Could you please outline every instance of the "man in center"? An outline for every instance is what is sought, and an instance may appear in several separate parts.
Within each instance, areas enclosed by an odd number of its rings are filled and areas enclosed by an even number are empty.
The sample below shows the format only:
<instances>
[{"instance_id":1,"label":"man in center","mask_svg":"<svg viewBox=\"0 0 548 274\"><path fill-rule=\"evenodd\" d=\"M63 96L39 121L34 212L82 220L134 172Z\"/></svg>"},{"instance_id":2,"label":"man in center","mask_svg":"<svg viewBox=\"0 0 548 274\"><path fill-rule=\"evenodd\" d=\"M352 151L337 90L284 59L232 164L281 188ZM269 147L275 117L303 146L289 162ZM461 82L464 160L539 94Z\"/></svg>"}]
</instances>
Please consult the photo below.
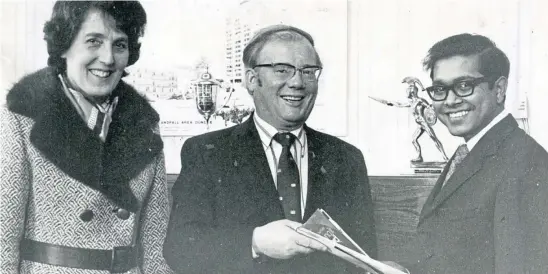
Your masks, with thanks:
<instances>
[{"instance_id":1,"label":"man in center","mask_svg":"<svg viewBox=\"0 0 548 274\"><path fill-rule=\"evenodd\" d=\"M305 124L314 106L322 64L311 37L306 31L290 26L276 25L262 29L253 37L244 50L245 85L254 101L256 112L241 125L191 138L186 141L181 152L181 172L172 190L174 204L163 254L173 270L185 273L364 273L352 265L326 252L325 246L294 231L319 208L323 208L371 257L376 257L376 242L371 195L363 155L357 148L335 137L313 130Z\"/></svg>"}]
</instances>

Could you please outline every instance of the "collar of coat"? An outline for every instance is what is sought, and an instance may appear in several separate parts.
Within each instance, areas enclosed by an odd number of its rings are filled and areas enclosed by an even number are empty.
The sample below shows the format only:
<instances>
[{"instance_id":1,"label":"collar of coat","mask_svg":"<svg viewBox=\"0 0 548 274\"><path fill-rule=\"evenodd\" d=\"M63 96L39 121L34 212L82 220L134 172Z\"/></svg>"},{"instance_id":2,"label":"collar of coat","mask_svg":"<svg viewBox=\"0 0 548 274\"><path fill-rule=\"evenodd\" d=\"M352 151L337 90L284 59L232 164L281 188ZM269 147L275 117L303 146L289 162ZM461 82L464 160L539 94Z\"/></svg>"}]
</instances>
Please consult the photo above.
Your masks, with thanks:
<instances>
[{"instance_id":1,"label":"collar of coat","mask_svg":"<svg viewBox=\"0 0 548 274\"><path fill-rule=\"evenodd\" d=\"M119 206L135 212L140 208L139 202L131 190L129 183L162 151L163 143L156 130L159 120L159 116L146 100L137 93L133 88L121 81L112 93L119 96L119 102L113 115L107 138L104 144L100 139L86 124L77 113L69 100L63 93L61 84L54 69L46 68L23 78L8 93L6 103L11 111L33 119L35 123L31 132L30 141L43 155L62 171L78 181L102 193Z\"/></svg>"}]
</instances>

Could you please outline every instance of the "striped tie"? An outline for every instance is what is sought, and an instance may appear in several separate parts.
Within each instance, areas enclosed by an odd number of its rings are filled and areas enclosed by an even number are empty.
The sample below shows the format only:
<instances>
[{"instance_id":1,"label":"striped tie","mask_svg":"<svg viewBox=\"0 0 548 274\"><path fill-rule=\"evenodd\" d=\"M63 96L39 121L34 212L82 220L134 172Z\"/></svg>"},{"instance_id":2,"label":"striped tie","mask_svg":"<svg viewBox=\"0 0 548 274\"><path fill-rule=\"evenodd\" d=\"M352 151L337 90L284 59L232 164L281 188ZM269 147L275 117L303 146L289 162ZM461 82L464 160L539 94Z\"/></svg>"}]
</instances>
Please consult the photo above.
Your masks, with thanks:
<instances>
[{"instance_id":1,"label":"striped tie","mask_svg":"<svg viewBox=\"0 0 548 274\"><path fill-rule=\"evenodd\" d=\"M292 133L278 133L272 138L282 145L282 151L279 160L277 174L277 186L279 197L284 209L285 217L290 220L294 221L301 222L300 179L298 167L290 151L291 146L297 138Z\"/></svg>"}]
</instances>

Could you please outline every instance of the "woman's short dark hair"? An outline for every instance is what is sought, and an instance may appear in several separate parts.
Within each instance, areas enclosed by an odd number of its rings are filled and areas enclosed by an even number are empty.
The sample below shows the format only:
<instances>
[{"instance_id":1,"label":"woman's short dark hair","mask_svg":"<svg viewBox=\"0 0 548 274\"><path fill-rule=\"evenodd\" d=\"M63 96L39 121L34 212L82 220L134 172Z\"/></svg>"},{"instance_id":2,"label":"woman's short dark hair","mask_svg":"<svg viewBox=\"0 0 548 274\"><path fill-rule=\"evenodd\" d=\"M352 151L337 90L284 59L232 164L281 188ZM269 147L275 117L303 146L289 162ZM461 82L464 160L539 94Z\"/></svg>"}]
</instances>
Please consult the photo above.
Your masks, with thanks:
<instances>
[{"instance_id":1,"label":"woman's short dark hair","mask_svg":"<svg viewBox=\"0 0 548 274\"><path fill-rule=\"evenodd\" d=\"M44 39L47 43L47 48L49 56L48 61L48 66L56 67L59 72L66 71L66 61L61 56L68 50L79 31L90 10L95 9L105 13L113 17L116 23L116 27L128 36L128 47L129 51L128 66L133 64L139 59L140 53L140 43L139 38L143 36L146 23L146 12L140 3L136 1L57 1L53 8L51 19L44 24Z\"/></svg>"}]
</instances>

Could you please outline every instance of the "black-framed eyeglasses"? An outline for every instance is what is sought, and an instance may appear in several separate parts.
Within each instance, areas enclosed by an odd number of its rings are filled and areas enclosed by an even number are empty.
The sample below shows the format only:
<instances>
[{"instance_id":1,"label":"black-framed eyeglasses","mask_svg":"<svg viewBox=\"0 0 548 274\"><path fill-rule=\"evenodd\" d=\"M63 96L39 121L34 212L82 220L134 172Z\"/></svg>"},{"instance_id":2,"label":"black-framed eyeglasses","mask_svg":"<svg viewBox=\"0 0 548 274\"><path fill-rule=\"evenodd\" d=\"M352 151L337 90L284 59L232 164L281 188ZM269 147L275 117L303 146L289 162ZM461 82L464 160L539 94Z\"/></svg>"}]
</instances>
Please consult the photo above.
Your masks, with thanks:
<instances>
[{"instance_id":1,"label":"black-framed eyeglasses","mask_svg":"<svg viewBox=\"0 0 548 274\"><path fill-rule=\"evenodd\" d=\"M319 78L323 67L317 66L308 66L300 68L296 68L296 67L290 64L284 63L272 63L270 64L259 64L254 66L253 69L260 67L269 67L273 69L274 74L279 80L286 81L294 77L297 71L300 71L302 76L303 80L310 82L316 82Z\"/></svg>"},{"instance_id":2,"label":"black-framed eyeglasses","mask_svg":"<svg viewBox=\"0 0 548 274\"><path fill-rule=\"evenodd\" d=\"M471 95L474 93L475 87L481 83L488 81L490 79L487 77L480 77L476 78L468 79L457 81L450 85L436 84L432 86L425 89L430 97L434 101L444 101L448 96L450 90L453 90L454 94L460 97L466 97Z\"/></svg>"}]
</instances>

